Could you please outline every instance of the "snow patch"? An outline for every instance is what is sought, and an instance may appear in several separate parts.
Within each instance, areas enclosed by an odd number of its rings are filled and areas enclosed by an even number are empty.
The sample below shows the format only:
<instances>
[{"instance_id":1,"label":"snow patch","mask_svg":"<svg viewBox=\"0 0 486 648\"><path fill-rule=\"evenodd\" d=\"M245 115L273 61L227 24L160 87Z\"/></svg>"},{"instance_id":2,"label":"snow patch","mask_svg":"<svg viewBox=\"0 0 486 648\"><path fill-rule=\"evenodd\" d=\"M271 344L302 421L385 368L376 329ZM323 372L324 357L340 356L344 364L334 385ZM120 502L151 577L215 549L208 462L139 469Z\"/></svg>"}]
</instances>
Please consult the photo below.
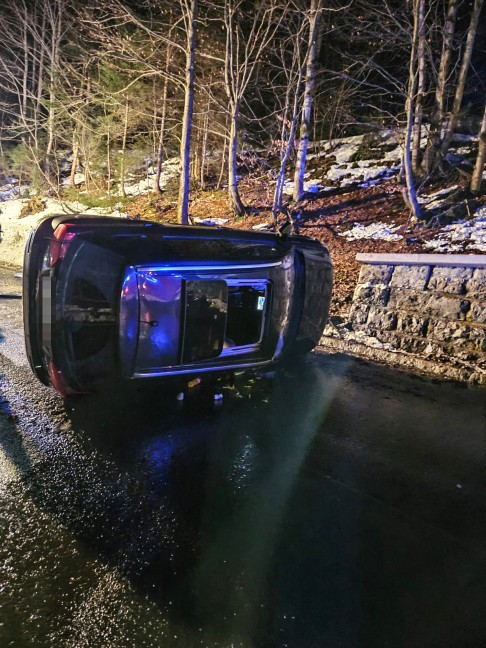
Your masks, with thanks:
<instances>
[{"instance_id":1,"label":"snow patch","mask_svg":"<svg viewBox=\"0 0 486 648\"><path fill-rule=\"evenodd\" d=\"M347 164L345 168L341 168L335 164L328 170L327 179L339 183L341 187L357 184L362 187L374 186L369 183L377 184L379 180L395 175L400 165L392 165L391 167L387 165L371 166L359 166L353 169L351 165Z\"/></svg>"},{"instance_id":2,"label":"snow patch","mask_svg":"<svg viewBox=\"0 0 486 648\"><path fill-rule=\"evenodd\" d=\"M466 247L468 251L475 250L486 253L486 205L478 209L472 219L468 220L463 219L443 228L436 238L427 242L425 248L439 252L462 252Z\"/></svg>"},{"instance_id":3,"label":"snow patch","mask_svg":"<svg viewBox=\"0 0 486 648\"><path fill-rule=\"evenodd\" d=\"M86 179L84 173L80 172L76 172L73 178L74 187L80 185L84 183ZM71 180L72 179L69 177L63 178L60 186L67 187L71 186Z\"/></svg>"},{"instance_id":4,"label":"snow patch","mask_svg":"<svg viewBox=\"0 0 486 648\"><path fill-rule=\"evenodd\" d=\"M421 196L418 197L418 202L424 205L427 209L431 209L436 208L442 206L446 202L445 198L453 192L459 188L459 185L455 185L442 189L430 194Z\"/></svg>"},{"instance_id":5,"label":"snow patch","mask_svg":"<svg viewBox=\"0 0 486 648\"><path fill-rule=\"evenodd\" d=\"M197 224L209 226L223 226L227 223L229 219L219 218L201 218L197 217L193 219L195 224Z\"/></svg>"},{"instance_id":6,"label":"snow patch","mask_svg":"<svg viewBox=\"0 0 486 648\"><path fill-rule=\"evenodd\" d=\"M156 171L154 167L150 165L147 169L147 173L146 177L141 179L133 174L128 174L124 184L125 195L132 196L145 195L153 190L155 182ZM164 161L162 165L162 170L159 181L159 186L163 189L171 180L180 176L180 158L174 157ZM121 195L120 189L118 189L115 195Z\"/></svg>"},{"instance_id":7,"label":"snow patch","mask_svg":"<svg viewBox=\"0 0 486 648\"><path fill-rule=\"evenodd\" d=\"M120 211L115 211L115 208L87 207L78 202L63 202L50 198L45 200L46 208L36 214L25 217L20 217L21 210L27 204L27 200L15 199L0 203L0 224L3 234L0 244L0 264L9 265L19 267L23 266L23 257L25 244L30 232L42 218L51 215L67 215L72 214L95 215L105 215L127 219L127 215Z\"/></svg>"},{"instance_id":8,"label":"snow patch","mask_svg":"<svg viewBox=\"0 0 486 648\"><path fill-rule=\"evenodd\" d=\"M392 241L396 241L401 240L404 236L394 233L400 228L392 223L391 224L379 223L373 223L367 226L356 222L353 228L339 233L339 235L344 237L349 240L368 239Z\"/></svg>"},{"instance_id":9,"label":"snow patch","mask_svg":"<svg viewBox=\"0 0 486 648\"><path fill-rule=\"evenodd\" d=\"M315 180L311 180L304 183L304 192L309 193L319 193L319 191L326 189L320 183ZM283 193L287 195L292 195L294 188L294 182L290 180L286 180L283 187ZM328 191L331 188L327 188Z\"/></svg>"}]
</instances>

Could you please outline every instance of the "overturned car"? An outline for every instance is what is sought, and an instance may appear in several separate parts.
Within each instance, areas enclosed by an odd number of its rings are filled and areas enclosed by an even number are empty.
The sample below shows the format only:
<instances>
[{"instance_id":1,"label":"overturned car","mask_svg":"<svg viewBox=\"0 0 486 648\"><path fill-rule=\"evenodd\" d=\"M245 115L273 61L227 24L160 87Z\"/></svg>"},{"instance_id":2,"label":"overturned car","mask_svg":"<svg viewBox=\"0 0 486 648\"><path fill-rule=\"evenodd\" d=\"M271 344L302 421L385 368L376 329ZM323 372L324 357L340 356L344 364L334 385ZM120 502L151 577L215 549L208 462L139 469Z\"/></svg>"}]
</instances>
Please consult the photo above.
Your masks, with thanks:
<instances>
[{"instance_id":1,"label":"overturned car","mask_svg":"<svg viewBox=\"0 0 486 648\"><path fill-rule=\"evenodd\" d=\"M50 217L41 221L31 233L25 248L23 299L26 350L32 369L41 382L53 386L63 395L93 391L120 380L182 377L186 380L207 372L229 372L249 368L268 367L294 354L306 353L317 344L327 317L332 286L332 267L328 251L318 242L305 237L202 227L188 227L106 217L70 216Z\"/></svg>"}]
</instances>

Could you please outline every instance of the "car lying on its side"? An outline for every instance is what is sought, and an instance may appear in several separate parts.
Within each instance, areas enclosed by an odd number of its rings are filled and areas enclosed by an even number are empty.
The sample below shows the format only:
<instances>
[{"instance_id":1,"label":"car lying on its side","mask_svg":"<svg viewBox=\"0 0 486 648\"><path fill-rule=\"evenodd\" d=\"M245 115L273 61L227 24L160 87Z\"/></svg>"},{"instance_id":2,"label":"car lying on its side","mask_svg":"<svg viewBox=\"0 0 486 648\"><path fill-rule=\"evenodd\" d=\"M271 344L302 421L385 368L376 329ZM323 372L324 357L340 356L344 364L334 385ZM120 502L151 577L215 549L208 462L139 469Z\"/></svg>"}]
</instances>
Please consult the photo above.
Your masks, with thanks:
<instances>
[{"instance_id":1,"label":"car lying on its side","mask_svg":"<svg viewBox=\"0 0 486 648\"><path fill-rule=\"evenodd\" d=\"M181 376L188 380L205 372L228 372L248 368L268 367L295 353L306 353L317 344L327 317L332 286L332 267L328 252L320 243L305 237L201 227L176 226L109 217L59 216L43 219L30 235L25 248L23 299L26 348L32 370L44 384L53 386L63 395L93 391L107 383L124 379L167 378Z\"/></svg>"}]
</instances>

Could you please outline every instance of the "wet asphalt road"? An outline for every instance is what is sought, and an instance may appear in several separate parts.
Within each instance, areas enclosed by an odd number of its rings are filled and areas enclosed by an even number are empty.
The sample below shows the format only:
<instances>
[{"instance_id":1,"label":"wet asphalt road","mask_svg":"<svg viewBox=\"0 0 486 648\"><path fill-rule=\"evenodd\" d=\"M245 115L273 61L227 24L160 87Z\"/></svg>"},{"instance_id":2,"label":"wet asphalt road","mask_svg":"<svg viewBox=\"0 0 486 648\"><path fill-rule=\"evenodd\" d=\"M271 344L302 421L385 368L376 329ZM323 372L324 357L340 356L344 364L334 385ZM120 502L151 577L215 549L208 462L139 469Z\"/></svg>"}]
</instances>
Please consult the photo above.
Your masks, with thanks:
<instances>
[{"instance_id":1,"label":"wet asphalt road","mask_svg":"<svg viewBox=\"0 0 486 648\"><path fill-rule=\"evenodd\" d=\"M0 299L0 646L71 647L262 647L321 648L482 647L486 644L486 391L425 380L345 357L312 354L306 363L272 380L240 378L234 390L226 390L223 407L215 411L208 395L190 392L181 411L155 387L66 400L36 382L24 362L19 301Z\"/></svg>"}]
</instances>

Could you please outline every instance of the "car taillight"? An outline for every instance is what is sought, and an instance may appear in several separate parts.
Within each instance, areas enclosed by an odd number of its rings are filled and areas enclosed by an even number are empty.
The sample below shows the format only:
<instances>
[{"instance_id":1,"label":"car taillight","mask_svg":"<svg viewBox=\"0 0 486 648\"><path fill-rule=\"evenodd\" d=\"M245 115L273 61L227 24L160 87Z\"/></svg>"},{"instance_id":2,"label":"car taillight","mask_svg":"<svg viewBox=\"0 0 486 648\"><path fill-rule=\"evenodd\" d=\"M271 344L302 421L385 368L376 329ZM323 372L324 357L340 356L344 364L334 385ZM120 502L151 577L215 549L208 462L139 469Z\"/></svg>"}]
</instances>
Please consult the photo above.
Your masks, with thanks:
<instances>
[{"instance_id":1,"label":"car taillight","mask_svg":"<svg viewBox=\"0 0 486 648\"><path fill-rule=\"evenodd\" d=\"M63 376L62 371L58 369L52 360L49 363L49 374L51 382L54 388L63 396L67 396L73 394L74 392L67 384Z\"/></svg>"},{"instance_id":2,"label":"car taillight","mask_svg":"<svg viewBox=\"0 0 486 648\"><path fill-rule=\"evenodd\" d=\"M67 251L69 242L75 237L75 232L69 232L69 226L64 224L60 224L53 233L54 238L51 243L49 251L50 255L50 263L51 267L55 265L57 261L63 258Z\"/></svg>"}]
</instances>

